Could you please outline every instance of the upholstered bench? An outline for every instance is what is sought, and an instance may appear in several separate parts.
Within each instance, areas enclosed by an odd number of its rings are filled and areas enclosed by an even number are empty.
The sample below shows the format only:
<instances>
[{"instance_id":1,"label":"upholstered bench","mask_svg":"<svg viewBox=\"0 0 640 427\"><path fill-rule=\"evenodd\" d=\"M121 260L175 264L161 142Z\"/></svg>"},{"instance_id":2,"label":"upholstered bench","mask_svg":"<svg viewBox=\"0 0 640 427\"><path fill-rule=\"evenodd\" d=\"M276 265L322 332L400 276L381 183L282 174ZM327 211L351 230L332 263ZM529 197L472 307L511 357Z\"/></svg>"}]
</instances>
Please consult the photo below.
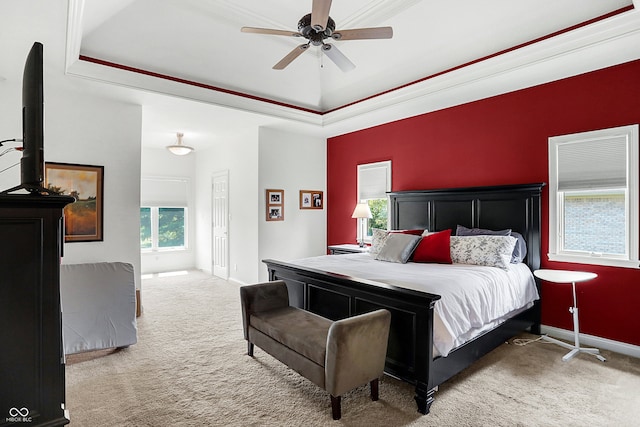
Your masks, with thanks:
<instances>
[{"instance_id":1,"label":"upholstered bench","mask_svg":"<svg viewBox=\"0 0 640 427\"><path fill-rule=\"evenodd\" d=\"M240 287L243 317L244 336L248 343L248 355L252 357L255 345L325 390L330 394L333 419L341 419L341 397L343 393L369 382L372 401L378 399L378 380L383 375L391 315L389 311L382 309L333 322L315 314L290 306L286 284L282 281L275 281Z\"/></svg>"}]
</instances>

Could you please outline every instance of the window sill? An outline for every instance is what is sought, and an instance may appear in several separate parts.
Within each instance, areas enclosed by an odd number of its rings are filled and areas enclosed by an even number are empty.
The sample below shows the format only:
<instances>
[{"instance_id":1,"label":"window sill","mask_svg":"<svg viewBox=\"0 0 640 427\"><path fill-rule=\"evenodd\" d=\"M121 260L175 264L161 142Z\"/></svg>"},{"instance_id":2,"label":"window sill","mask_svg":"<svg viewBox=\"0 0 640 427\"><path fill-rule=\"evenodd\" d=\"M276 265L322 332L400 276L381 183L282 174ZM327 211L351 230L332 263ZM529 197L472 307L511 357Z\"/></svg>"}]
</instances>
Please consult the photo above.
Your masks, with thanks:
<instances>
[{"instance_id":1,"label":"window sill","mask_svg":"<svg viewBox=\"0 0 640 427\"><path fill-rule=\"evenodd\" d=\"M176 247L175 248L171 248L149 249L141 249L141 254L145 255L146 254L161 254L175 252L184 252L189 251L189 248L186 248Z\"/></svg>"},{"instance_id":2,"label":"window sill","mask_svg":"<svg viewBox=\"0 0 640 427\"><path fill-rule=\"evenodd\" d=\"M561 262L565 262L583 264L597 265L637 269L640 268L640 261L636 260L629 260L598 257L581 256L562 254L556 254L548 253L548 261Z\"/></svg>"}]
</instances>

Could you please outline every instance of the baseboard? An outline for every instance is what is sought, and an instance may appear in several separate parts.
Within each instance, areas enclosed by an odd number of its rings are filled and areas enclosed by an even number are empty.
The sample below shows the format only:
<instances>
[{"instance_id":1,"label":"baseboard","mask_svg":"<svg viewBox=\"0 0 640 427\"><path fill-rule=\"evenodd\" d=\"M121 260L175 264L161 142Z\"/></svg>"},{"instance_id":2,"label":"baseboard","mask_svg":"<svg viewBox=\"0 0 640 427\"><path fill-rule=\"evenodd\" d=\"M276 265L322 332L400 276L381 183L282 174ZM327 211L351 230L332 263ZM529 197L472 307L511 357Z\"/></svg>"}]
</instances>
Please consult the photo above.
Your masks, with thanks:
<instances>
[{"instance_id":1,"label":"baseboard","mask_svg":"<svg viewBox=\"0 0 640 427\"><path fill-rule=\"evenodd\" d=\"M579 337L581 345L590 346L638 358L640 358L640 346L625 343L591 335L580 333ZM571 344L574 340L574 331L543 325L542 324L541 329L542 334L546 334L553 337L567 341Z\"/></svg>"},{"instance_id":2,"label":"baseboard","mask_svg":"<svg viewBox=\"0 0 640 427\"><path fill-rule=\"evenodd\" d=\"M246 284L246 283L238 279L231 277L230 276L227 280L230 282L236 283L237 284L241 286L247 285Z\"/></svg>"}]
</instances>

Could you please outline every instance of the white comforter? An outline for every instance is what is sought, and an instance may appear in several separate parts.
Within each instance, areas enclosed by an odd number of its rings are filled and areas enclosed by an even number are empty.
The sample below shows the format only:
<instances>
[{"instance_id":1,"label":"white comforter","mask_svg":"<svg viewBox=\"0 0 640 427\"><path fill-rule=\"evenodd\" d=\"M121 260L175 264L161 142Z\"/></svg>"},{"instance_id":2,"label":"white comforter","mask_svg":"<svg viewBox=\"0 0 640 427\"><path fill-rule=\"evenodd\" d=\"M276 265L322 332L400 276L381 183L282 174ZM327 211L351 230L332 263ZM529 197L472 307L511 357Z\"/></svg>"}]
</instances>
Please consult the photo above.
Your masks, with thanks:
<instances>
[{"instance_id":1,"label":"white comforter","mask_svg":"<svg viewBox=\"0 0 640 427\"><path fill-rule=\"evenodd\" d=\"M367 254L349 254L345 255L330 255L294 260L291 264L327 271L394 285L400 287L442 295L434 307L434 353L445 356L453 349L474 336L500 323L514 313L529 307L539 297L533 276L526 264L511 264L508 271L493 267L456 264L449 265L414 263L401 264L375 260Z\"/></svg>"}]
</instances>

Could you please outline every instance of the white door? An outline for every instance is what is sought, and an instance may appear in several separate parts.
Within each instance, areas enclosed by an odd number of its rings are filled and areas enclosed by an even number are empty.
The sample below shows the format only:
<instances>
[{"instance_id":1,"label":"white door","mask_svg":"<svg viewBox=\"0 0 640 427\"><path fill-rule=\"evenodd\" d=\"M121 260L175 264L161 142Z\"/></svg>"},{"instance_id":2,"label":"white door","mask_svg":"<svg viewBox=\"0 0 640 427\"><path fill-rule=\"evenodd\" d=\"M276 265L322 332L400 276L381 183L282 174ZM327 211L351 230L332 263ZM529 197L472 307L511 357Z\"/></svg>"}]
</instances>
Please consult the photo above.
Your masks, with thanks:
<instances>
[{"instance_id":1,"label":"white door","mask_svg":"<svg viewBox=\"0 0 640 427\"><path fill-rule=\"evenodd\" d=\"M229 261L228 220L229 216L228 195L228 171L224 171L213 174L212 195L212 254L213 274L224 279L228 279L229 275Z\"/></svg>"}]
</instances>

